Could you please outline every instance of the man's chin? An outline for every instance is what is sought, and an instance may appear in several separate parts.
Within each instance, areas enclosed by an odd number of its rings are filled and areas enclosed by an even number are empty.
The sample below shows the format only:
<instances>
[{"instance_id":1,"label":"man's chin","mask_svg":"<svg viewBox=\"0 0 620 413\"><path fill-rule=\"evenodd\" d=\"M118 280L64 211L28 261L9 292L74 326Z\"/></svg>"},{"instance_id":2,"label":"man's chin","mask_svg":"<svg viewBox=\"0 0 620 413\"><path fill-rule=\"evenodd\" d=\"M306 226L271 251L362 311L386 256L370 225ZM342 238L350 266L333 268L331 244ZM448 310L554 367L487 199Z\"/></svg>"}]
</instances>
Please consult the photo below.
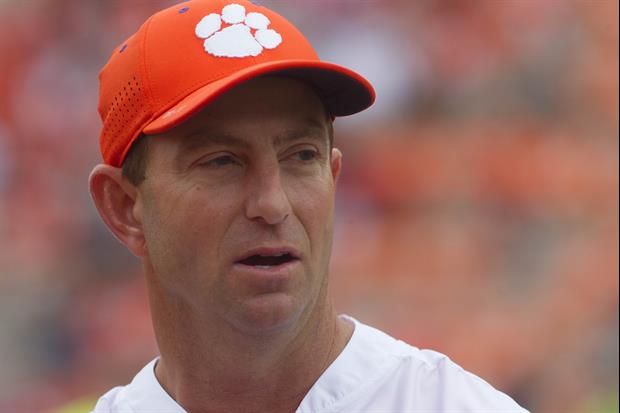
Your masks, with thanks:
<instances>
[{"instance_id":1,"label":"man's chin","mask_svg":"<svg viewBox=\"0 0 620 413\"><path fill-rule=\"evenodd\" d=\"M290 329L294 326L302 311L297 304L295 298L289 294L281 292L276 293L262 294L245 300L235 312L235 320L231 320L237 329L246 334L258 336L266 336L275 335L286 331Z\"/></svg>"}]
</instances>

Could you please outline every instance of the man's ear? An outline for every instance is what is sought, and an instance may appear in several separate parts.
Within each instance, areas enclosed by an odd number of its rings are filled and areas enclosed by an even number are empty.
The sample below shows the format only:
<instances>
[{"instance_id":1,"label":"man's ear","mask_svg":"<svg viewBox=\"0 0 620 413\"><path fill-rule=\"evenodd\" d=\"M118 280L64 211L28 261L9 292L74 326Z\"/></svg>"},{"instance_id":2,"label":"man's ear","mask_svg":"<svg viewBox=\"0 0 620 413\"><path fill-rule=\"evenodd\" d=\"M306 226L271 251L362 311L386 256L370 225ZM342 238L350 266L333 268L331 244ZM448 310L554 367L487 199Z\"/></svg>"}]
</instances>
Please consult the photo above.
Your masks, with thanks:
<instances>
[{"instance_id":1,"label":"man's ear","mask_svg":"<svg viewBox=\"0 0 620 413\"><path fill-rule=\"evenodd\" d=\"M337 148L332 148L331 159L331 167L332 175L334 182L337 182L340 174L342 162L342 155L341 151Z\"/></svg>"},{"instance_id":2,"label":"man's ear","mask_svg":"<svg viewBox=\"0 0 620 413\"><path fill-rule=\"evenodd\" d=\"M99 164L92 171L89 178L89 187L91 196L102 219L117 239L123 243L135 256L142 257L146 255L146 249L140 213L138 194L137 188L125 178L123 177L121 168L117 168L109 165Z\"/></svg>"}]
</instances>

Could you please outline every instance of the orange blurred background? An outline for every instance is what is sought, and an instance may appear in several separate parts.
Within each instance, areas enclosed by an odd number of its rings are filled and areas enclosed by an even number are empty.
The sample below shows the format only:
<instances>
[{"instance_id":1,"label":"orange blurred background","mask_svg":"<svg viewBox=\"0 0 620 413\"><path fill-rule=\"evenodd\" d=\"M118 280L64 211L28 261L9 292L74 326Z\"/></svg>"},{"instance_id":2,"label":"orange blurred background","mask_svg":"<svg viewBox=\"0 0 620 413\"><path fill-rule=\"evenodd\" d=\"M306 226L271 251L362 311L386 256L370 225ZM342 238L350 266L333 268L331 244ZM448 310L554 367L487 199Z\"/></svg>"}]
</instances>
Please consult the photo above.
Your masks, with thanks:
<instances>
[{"instance_id":1,"label":"orange blurred background","mask_svg":"<svg viewBox=\"0 0 620 413\"><path fill-rule=\"evenodd\" d=\"M440 351L536 412L618 412L618 2L611 0L400 0L261 1L296 23L313 43L322 58L352 67L368 77L377 89L378 101L370 111L336 122L336 143L344 151L344 172L340 182L332 276L337 308L415 345ZM0 2L0 412L48 412L83 396L87 405L114 385L125 384L156 352L139 263L106 231L90 201L86 184L90 170L98 161L97 73L112 51L154 11L176 2L159 0L51 0Z\"/></svg>"}]
</instances>

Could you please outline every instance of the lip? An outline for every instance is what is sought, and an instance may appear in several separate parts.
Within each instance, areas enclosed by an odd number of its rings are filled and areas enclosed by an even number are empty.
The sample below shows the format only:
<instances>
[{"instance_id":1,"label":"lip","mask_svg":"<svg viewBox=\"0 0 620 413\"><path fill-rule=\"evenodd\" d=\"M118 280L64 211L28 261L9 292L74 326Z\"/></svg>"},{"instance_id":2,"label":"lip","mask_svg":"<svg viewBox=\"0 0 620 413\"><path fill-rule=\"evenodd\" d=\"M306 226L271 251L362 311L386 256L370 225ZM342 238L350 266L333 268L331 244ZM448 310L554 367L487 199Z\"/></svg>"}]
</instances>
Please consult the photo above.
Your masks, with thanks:
<instances>
[{"instance_id":1,"label":"lip","mask_svg":"<svg viewBox=\"0 0 620 413\"><path fill-rule=\"evenodd\" d=\"M279 265L260 267L262 266L255 266L243 264L239 262L234 263L233 269L247 275L251 275L259 277L281 276L287 278L300 264L300 259L295 259Z\"/></svg>"},{"instance_id":2,"label":"lip","mask_svg":"<svg viewBox=\"0 0 620 413\"><path fill-rule=\"evenodd\" d=\"M295 259L289 262L291 263L296 262L302 259L301 255L298 250L294 248L286 246L264 246L249 250L244 253L232 262L236 265L242 265L246 267L253 267L242 264L241 261L255 255L265 255L263 256L274 255L287 254L291 255ZM285 267L287 263L272 267L276 268Z\"/></svg>"}]
</instances>

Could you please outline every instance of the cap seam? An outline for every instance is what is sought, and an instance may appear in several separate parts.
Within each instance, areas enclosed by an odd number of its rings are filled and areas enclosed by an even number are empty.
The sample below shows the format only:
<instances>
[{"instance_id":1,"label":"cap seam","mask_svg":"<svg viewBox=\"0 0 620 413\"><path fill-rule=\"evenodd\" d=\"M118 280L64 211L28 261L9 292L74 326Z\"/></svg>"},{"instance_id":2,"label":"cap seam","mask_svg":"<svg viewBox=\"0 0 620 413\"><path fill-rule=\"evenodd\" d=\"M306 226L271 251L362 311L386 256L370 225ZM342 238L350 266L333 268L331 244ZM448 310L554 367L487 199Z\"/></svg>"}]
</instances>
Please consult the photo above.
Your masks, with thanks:
<instances>
[{"instance_id":1,"label":"cap seam","mask_svg":"<svg viewBox=\"0 0 620 413\"><path fill-rule=\"evenodd\" d=\"M143 52L140 58L140 64L144 79L145 95L149 104L149 108L152 113L155 107L150 85L151 83L149 75L147 68L146 59L147 49L146 44L147 44L146 40L149 32L150 26L152 22L155 15L153 15L145 22L144 34L142 40L142 46L141 48Z\"/></svg>"}]
</instances>

